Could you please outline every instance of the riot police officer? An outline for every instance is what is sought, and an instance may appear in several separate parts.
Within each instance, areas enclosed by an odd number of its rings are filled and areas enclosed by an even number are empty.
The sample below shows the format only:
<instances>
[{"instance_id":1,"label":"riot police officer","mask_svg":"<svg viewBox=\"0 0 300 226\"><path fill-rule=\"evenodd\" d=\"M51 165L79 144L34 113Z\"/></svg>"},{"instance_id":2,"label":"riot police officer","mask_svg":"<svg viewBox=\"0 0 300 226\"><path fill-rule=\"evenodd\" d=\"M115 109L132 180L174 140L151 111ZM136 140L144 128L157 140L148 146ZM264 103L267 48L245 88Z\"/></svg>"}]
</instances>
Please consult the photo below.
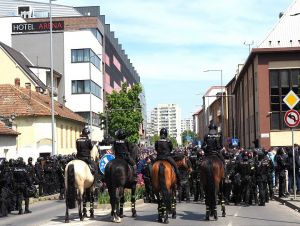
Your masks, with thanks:
<instances>
[{"instance_id":1,"label":"riot police officer","mask_svg":"<svg viewBox=\"0 0 300 226\"><path fill-rule=\"evenodd\" d=\"M122 159L126 160L127 163L132 166L133 169L134 181L137 181L137 175L136 170L137 172L137 167L136 163L129 153L131 153L131 149L129 144L127 140L126 139L126 134L124 130L122 129L118 129L115 134L117 139L113 142L113 148L115 155L116 158Z\"/></svg>"},{"instance_id":2,"label":"riot police officer","mask_svg":"<svg viewBox=\"0 0 300 226\"><path fill-rule=\"evenodd\" d=\"M90 133L90 132L89 128L85 127L85 129L84 127L80 136L81 137L76 140L76 145L77 153L76 155L77 159L81 160L85 162L89 165L92 174L95 174L95 170L93 165L91 161L90 152L92 150L93 146L92 142L89 138L88 136Z\"/></svg>"},{"instance_id":3,"label":"riot police officer","mask_svg":"<svg viewBox=\"0 0 300 226\"><path fill-rule=\"evenodd\" d=\"M23 213L31 213L31 211L29 209L29 201L28 188L31 184L30 185L30 180L27 170L26 172L26 167L22 157L19 157L15 168L13 172L14 177L16 184L17 202L19 214L23 214L22 203L23 199L25 199L25 212Z\"/></svg>"},{"instance_id":4,"label":"riot police officer","mask_svg":"<svg viewBox=\"0 0 300 226\"><path fill-rule=\"evenodd\" d=\"M203 147L205 152L205 156L210 156L215 155L213 156L218 156L219 158L223 163L224 165L224 158L220 152L223 147L222 142L222 137L221 135L217 133L217 126L213 123L211 123L208 128L209 130L208 134L206 134L204 138Z\"/></svg>"},{"instance_id":5,"label":"riot police officer","mask_svg":"<svg viewBox=\"0 0 300 226\"><path fill-rule=\"evenodd\" d=\"M142 173L144 177L145 189L145 198L147 202L151 202L150 203L155 201L154 193L153 193L151 181L152 173L152 162L150 157L146 157L145 160L145 164L142 170Z\"/></svg>"},{"instance_id":6,"label":"riot police officer","mask_svg":"<svg viewBox=\"0 0 300 226\"><path fill-rule=\"evenodd\" d=\"M283 148L279 148L275 156L275 160L277 163L277 168L276 170L279 176L279 197L286 197L285 191L286 185L286 180L285 171L287 168L286 160L285 159L284 154L285 156L284 150Z\"/></svg>"},{"instance_id":7,"label":"riot police officer","mask_svg":"<svg viewBox=\"0 0 300 226\"><path fill-rule=\"evenodd\" d=\"M262 150L259 150L257 154L258 154L258 162L256 166L256 180L258 185L259 193L259 204L260 206L264 206L266 201L267 180L269 164L269 162L267 158L265 158L265 156Z\"/></svg>"},{"instance_id":8,"label":"riot police officer","mask_svg":"<svg viewBox=\"0 0 300 226\"><path fill-rule=\"evenodd\" d=\"M42 196L44 194L44 190L43 188L45 181L44 176L44 172L42 164L42 161L45 159L42 157L38 157L34 167L35 168L35 172L38 184L38 190L39 188L38 192L39 196Z\"/></svg>"},{"instance_id":9,"label":"riot police officer","mask_svg":"<svg viewBox=\"0 0 300 226\"><path fill-rule=\"evenodd\" d=\"M168 132L166 128L162 128L160 131L160 138L159 140L155 142L155 149L157 153L157 157L156 160L165 160L169 162L173 167L174 168L177 180L177 184L179 188L180 186L180 182L181 178L180 177L180 173L177 166L175 161L171 156L171 151L173 150L173 146L170 140L167 139L168 135Z\"/></svg>"}]
</instances>

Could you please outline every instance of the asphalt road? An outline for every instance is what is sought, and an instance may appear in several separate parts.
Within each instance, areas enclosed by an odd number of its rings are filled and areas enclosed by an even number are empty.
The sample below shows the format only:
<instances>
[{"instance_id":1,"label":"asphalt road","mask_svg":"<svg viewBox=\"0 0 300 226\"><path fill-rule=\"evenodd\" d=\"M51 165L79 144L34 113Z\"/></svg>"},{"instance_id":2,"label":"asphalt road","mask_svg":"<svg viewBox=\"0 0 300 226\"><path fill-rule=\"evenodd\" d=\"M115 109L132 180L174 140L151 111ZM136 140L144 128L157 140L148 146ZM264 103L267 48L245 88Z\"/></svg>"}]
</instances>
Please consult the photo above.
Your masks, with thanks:
<instances>
[{"instance_id":1,"label":"asphalt road","mask_svg":"<svg viewBox=\"0 0 300 226\"><path fill-rule=\"evenodd\" d=\"M218 226L260 226L264 225L269 226L296 226L300 226L300 213L297 212L273 200L264 207L258 206L242 207L244 206L226 206L227 217L223 218L221 216L220 206L218 210L219 217L218 221L211 220L210 222L204 221L205 206L201 203L181 203L177 205L177 219L170 219L169 225L184 226L209 225ZM17 212L13 212L9 217L4 218L0 218L0 226L39 226L62 225L86 225L109 226L117 224L110 221L109 211L103 212L104 211L95 210L95 219L91 220L87 218L81 223L78 218L77 209L71 210L70 215L71 222L67 224L64 223L65 206L64 201L44 201L36 204L32 205L31 209L34 213L23 215L17 215ZM132 226L139 225L146 226L163 225L156 221L157 217L157 204L142 204L137 206L138 216L135 218L130 218L131 212L127 210L121 224L125 226Z\"/></svg>"}]
</instances>

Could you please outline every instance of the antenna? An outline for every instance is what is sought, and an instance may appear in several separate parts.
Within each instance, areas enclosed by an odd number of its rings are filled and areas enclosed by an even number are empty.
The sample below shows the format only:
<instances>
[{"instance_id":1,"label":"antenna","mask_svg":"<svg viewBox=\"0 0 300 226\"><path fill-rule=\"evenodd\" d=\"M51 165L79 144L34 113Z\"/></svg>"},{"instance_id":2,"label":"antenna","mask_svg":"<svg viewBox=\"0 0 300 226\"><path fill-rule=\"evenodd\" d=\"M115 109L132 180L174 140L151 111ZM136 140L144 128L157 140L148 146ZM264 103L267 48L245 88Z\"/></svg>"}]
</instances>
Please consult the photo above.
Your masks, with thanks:
<instances>
[{"instance_id":1,"label":"antenna","mask_svg":"<svg viewBox=\"0 0 300 226\"><path fill-rule=\"evenodd\" d=\"M251 43L247 43L246 40L243 44L248 46L249 52L250 55L251 45L255 44L254 43L253 39Z\"/></svg>"}]
</instances>

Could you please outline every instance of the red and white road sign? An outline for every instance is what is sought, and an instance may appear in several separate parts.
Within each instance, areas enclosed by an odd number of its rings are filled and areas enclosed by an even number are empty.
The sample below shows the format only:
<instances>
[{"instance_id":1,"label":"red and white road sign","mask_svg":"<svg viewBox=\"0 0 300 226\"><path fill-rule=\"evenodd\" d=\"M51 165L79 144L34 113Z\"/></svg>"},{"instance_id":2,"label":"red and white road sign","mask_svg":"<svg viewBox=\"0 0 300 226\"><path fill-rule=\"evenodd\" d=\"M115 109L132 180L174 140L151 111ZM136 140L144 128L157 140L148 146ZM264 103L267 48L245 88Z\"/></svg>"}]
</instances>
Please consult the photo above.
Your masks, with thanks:
<instances>
[{"instance_id":1,"label":"red and white road sign","mask_svg":"<svg viewBox=\"0 0 300 226\"><path fill-rule=\"evenodd\" d=\"M292 128L293 127L299 126L298 125L300 121L300 115L298 111L293 109L291 110L290 110L285 113L284 120L287 126Z\"/></svg>"}]
</instances>

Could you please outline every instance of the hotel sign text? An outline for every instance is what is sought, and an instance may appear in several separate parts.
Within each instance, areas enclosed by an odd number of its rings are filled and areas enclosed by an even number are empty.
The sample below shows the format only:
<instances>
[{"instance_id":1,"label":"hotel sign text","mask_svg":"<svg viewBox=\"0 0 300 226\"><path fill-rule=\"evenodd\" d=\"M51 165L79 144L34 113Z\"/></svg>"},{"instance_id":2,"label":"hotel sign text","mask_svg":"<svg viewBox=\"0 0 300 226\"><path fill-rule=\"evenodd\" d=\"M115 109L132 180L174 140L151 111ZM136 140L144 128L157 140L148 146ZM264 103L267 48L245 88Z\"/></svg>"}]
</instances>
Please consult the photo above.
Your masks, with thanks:
<instances>
[{"instance_id":1,"label":"hotel sign text","mask_svg":"<svg viewBox=\"0 0 300 226\"><path fill-rule=\"evenodd\" d=\"M46 22L39 22L21 23L13 23L12 26L12 32L32 32L49 31L50 29L50 22L48 21L44 21ZM53 21L52 23L52 27L53 31L64 30L64 21Z\"/></svg>"}]
</instances>

